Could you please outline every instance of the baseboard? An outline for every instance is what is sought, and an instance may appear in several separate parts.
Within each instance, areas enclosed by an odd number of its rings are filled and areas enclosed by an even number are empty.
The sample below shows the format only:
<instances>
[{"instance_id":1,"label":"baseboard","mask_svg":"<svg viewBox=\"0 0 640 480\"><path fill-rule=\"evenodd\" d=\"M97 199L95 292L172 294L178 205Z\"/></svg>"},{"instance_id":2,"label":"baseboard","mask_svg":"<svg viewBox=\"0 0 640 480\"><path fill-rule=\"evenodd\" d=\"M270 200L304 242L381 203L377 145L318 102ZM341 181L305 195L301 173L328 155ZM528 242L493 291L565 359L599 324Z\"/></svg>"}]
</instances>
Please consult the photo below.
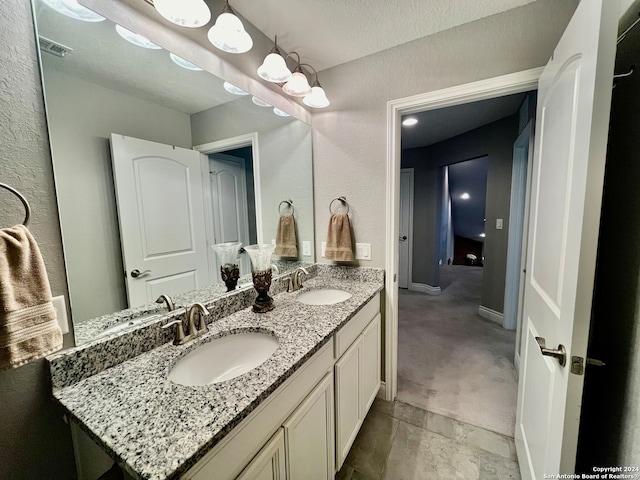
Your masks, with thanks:
<instances>
[{"instance_id":1,"label":"baseboard","mask_svg":"<svg viewBox=\"0 0 640 480\"><path fill-rule=\"evenodd\" d=\"M482 317L503 326L504 321L504 317L503 313L496 311L484 306L480 305L478 309L478 314Z\"/></svg>"},{"instance_id":2,"label":"baseboard","mask_svg":"<svg viewBox=\"0 0 640 480\"><path fill-rule=\"evenodd\" d=\"M438 286L436 287L425 284L415 283L411 282L408 288L409 290L427 294L432 295L441 295L441 288Z\"/></svg>"}]
</instances>

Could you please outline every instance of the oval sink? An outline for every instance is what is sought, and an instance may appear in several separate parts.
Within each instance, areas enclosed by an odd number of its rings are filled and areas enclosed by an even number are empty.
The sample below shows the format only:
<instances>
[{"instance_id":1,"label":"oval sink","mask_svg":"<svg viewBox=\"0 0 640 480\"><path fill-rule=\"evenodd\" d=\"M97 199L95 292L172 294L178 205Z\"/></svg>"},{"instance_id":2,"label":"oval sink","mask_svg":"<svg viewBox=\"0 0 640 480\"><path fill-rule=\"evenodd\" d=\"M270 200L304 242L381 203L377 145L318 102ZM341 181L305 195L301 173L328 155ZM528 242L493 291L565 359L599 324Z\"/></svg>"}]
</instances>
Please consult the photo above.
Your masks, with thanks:
<instances>
[{"instance_id":1,"label":"oval sink","mask_svg":"<svg viewBox=\"0 0 640 480\"><path fill-rule=\"evenodd\" d=\"M187 386L197 386L213 384L232 379L252 370L263 363L275 352L279 345L278 340L273 336L262 333L249 332L234 334L218 338L199 346L193 351L177 362L170 372L168 378L175 383Z\"/></svg>"},{"instance_id":2,"label":"oval sink","mask_svg":"<svg viewBox=\"0 0 640 480\"><path fill-rule=\"evenodd\" d=\"M342 290L334 289L319 289L315 290L312 290L299 294L296 300L299 302L310 305L330 305L342 302L352 297L351 293Z\"/></svg>"}]
</instances>

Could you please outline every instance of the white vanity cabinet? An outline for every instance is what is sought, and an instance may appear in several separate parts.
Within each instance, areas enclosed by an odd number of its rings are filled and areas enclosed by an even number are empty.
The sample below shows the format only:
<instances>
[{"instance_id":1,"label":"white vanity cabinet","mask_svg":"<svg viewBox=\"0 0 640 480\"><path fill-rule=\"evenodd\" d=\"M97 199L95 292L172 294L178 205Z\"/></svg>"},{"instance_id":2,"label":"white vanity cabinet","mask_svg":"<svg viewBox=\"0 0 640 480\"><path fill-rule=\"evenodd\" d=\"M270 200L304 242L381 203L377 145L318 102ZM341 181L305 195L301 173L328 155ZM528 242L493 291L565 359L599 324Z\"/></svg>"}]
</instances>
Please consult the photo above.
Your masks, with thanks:
<instances>
[{"instance_id":1,"label":"white vanity cabinet","mask_svg":"<svg viewBox=\"0 0 640 480\"><path fill-rule=\"evenodd\" d=\"M284 437L284 429L280 428L277 432L245 469L236 480L286 480L285 446Z\"/></svg>"},{"instance_id":2,"label":"white vanity cabinet","mask_svg":"<svg viewBox=\"0 0 640 480\"><path fill-rule=\"evenodd\" d=\"M379 296L369 302L343 329L336 334L335 353L337 360L335 366L336 437L336 471L340 469L378 392L380 385L381 345L381 319L379 311Z\"/></svg>"}]
</instances>

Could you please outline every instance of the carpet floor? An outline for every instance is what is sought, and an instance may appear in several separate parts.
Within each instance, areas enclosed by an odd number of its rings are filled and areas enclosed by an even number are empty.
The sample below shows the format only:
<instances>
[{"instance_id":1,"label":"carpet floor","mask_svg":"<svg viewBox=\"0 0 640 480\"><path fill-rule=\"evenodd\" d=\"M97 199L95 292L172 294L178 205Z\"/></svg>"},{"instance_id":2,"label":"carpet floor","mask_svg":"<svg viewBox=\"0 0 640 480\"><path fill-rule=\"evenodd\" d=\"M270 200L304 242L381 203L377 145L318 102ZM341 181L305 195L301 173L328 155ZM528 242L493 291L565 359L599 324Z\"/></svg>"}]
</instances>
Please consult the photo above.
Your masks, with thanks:
<instances>
[{"instance_id":1,"label":"carpet floor","mask_svg":"<svg viewBox=\"0 0 640 480\"><path fill-rule=\"evenodd\" d=\"M477 313L481 298L482 267L441 266L441 296L432 296L401 289L399 294L398 401L512 437L514 433L517 390L517 378L513 361L515 346L515 332L505 330L498 325L481 317Z\"/></svg>"}]
</instances>

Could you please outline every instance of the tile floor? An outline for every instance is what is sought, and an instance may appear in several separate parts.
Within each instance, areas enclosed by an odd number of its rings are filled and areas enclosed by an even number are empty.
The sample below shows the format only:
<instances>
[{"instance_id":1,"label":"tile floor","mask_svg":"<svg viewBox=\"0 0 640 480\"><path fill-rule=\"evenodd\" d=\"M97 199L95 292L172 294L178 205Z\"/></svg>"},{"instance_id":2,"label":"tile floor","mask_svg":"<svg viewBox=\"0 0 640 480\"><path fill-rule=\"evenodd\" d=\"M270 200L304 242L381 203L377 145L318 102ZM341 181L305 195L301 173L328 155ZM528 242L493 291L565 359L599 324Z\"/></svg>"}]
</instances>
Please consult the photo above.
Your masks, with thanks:
<instances>
[{"instance_id":1,"label":"tile floor","mask_svg":"<svg viewBox=\"0 0 640 480\"><path fill-rule=\"evenodd\" d=\"M443 480L462 479L466 480L513 479L520 480L513 439L502 435L396 401L390 402L376 399L341 470L336 476L336 480Z\"/></svg>"}]
</instances>

